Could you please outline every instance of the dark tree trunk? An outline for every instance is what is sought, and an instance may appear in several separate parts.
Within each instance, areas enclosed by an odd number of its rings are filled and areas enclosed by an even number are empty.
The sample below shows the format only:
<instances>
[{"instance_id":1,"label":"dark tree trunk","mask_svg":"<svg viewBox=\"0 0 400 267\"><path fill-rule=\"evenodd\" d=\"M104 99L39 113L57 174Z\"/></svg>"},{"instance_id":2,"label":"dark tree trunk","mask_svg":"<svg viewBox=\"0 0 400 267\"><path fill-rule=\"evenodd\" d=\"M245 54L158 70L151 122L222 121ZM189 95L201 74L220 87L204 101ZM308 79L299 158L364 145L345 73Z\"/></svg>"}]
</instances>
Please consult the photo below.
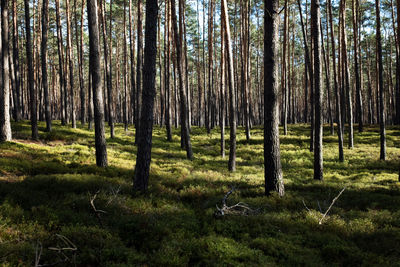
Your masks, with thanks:
<instances>
[{"instance_id":1,"label":"dark tree trunk","mask_svg":"<svg viewBox=\"0 0 400 267\"><path fill-rule=\"evenodd\" d=\"M83 64L84 66L83 49L84 49L83 44L83 28L84 10L85 0L82 1L81 13L80 22L80 31L78 34L78 20L76 16L76 5L77 0L74 0L75 12L75 24L76 38L76 42L78 57L78 64L80 91L80 103L81 101L80 114L81 124L83 125L85 124L86 116L86 102L84 75L84 69Z\"/></svg>"},{"instance_id":2,"label":"dark tree trunk","mask_svg":"<svg viewBox=\"0 0 400 267\"><path fill-rule=\"evenodd\" d=\"M131 88L131 104L130 110L131 108L132 123L136 124L136 93L135 66L134 62L135 54L134 44L135 42L135 38L133 30L133 22L134 20L133 15L132 4L132 0L129 0L129 27L130 49L130 66Z\"/></svg>"},{"instance_id":3,"label":"dark tree trunk","mask_svg":"<svg viewBox=\"0 0 400 267\"><path fill-rule=\"evenodd\" d=\"M280 196L284 196L284 187L281 163L280 158L279 125L279 89L278 80L279 35L279 0L265 1L264 29L265 33L264 40L264 105L264 154L265 176L265 192L268 196L272 191L277 191Z\"/></svg>"},{"instance_id":4,"label":"dark tree trunk","mask_svg":"<svg viewBox=\"0 0 400 267\"><path fill-rule=\"evenodd\" d=\"M102 93L103 89L101 78L100 61L100 52L99 27L97 11L97 0L88 0L87 4L89 36L90 60L90 72L92 79L94 110L95 132L96 160L97 166L103 167L107 167L107 155L106 142L104 128L104 118L103 97Z\"/></svg>"},{"instance_id":5,"label":"dark tree trunk","mask_svg":"<svg viewBox=\"0 0 400 267\"><path fill-rule=\"evenodd\" d=\"M352 8L353 28L353 34L354 56L354 69L356 92L356 103L357 111L358 129L360 133L363 132L363 111L362 104L363 106L362 100L360 76L359 58L358 51L358 7L359 5L358 0L353 0L352 4L353 4Z\"/></svg>"},{"instance_id":6,"label":"dark tree trunk","mask_svg":"<svg viewBox=\"0 0 400 267\"><path fill-rule=\"evenodd\" d=\"M66 5L67 27L67 57L69 68L69 78L70 90L71 112L71 116L72 128L76 128L75 104L74 99L74 69L73 58L72 41L71 24L70 19L71 21L70 11L69 0L66 0Z\"/></svg>"},{"instance_id":7,"label":"dark tree trunk","mask_svg":"<svg viewBox=\"0 0 400 267\"><path fill-rule=\"evenodd\" d=\"M236 116L237 112L236 108L235 93L234 70L233 63L233 58L231 42L230 28L228 10L227 4L226 0L222 0L221 3L222 7L221 8L222 18L224 21L223 25L225 28L224 32L225 36L225 44L227 60L228 81L229 91L229 110L230 118L229 116L230 124L230 151L229 156L228 167L229 171L235 171L236 167Z\"/></svg>"},{"instance_id":8,"label":"dark tree trunk","mask_svg":"<svg viewBox=\"0 0 400 267\"><path fill-rule=\"evenodd\" d=\"M124 1L124 10L123 21L124 19L123 26L123 47L124 67L123 75L124 87L124 101L123 108L124 110L123 114L124 118L123 117L124 123L124 128L126 132L128 129L128 103L127 105L128 99L128 71L127 50L127 44L126 39L127 41L126 30L126 1ZM111 93L109 98L110 100L112 99L112 95ZM112 113L109 114L112 115Z\"/></svg>"},{"instance_id":9,"label":"dark tree trunk","mask_svg":"<svg viewBox=\"0 0 400 267\"><path fill-rule=\"evenodd\" d=\"M328 7L329 19L332 50L333 71L334 79L334 87L336 102L336 113L337 129L338 139L339 157L339 161L342 162L344 161L343 144L342 126L341 113L340 96L338 86L338 82L336 64L336 51L335 46L334 31L333 24L332 11L331 0L327 0Z\"/></svg>"},{"instance_id":10,"label":"dark tree trunk","mask_svg":"<svg viewBox=\"0 0 400 267\"><path fill-rule=\"evenodd\" d=\"M22 116L21 101L20 103L21 95L21 80L20 76L21 76L20 70L19 59L19 51L18 32L17 11L17 0L13 0L13 59L14 71L15 83L16 99L15 104L16 102L16 121L20 120Z\"/></svg>"},{"instance_id":11,"label":"dark tree trunk","mask_svg":"<svg viewBox=\"0 0 400 267\"><path fill-rule=\"evenodd\" d=\"M47 132L50 132L52 127L51 123L51 119L49 95L48 83L47 70L47 50L48 28L48 0L43 0L42 19L42 41L41 50L42 72L42 82L44 94L45 106L46 129Z\"/></svg>"},{"instance_id":12,"label":"dark tree trunk","mask_svg":"<svg viewBox=\"0 0 400 267\"><path fill-rule=\"evenodd\" d=\"M137 9L138 7L137 14L138 18L137 31L137 56L136 89L136 125L135 144L137 144L139 132L140 132L141 113L141 109L142 83L142 30L143 32L142 25L142 0L138 0Z\"/></svg>"},{"instance_id":13,"label":"dark tree trunk","mask_svg":"<svg viewBox=\"0 0 400 267\"><path fill-rule=\"evenodd\" d=\"M62 34L61 23L60 12L59 1L56 1L56 13L57 35L58 50L59 64L59 70L60 92L60 96L61 118L61 124L64 125L67 123L67 99L65 99L65 89L66 91L65 84L64 62L63 49L63 45Z\"/></svg>"},{"instance_id":14,"label":"dark tree trunk","mask_svg":"<svg viewBox=\"0 0 400 267\"><path fill-rule=\"evenodd\" d=\"M386 147L385 118L384 97L383 74L383 70L382 49L381 32L380 9L380 0L375 0L376 12L376 40L377 44L378 64L378 68L379 90L379 104L380 110L379 114L380 134L380 159L385 161L386 157Z\"/></svg>"},{"instance_id":15,"label":"dark tree trunk","mask_svg":"<svg viewBox=\"0 0 400 267\"><path fill-rule=\"evenodd\" d=\"M178 75L178 79L180 95L181 118L182 136L184 140L185 147L187 154L187 158L191 160L193 159L193 155L188 124L188 111L186 99L187 99L186 95L186 91L184 87L183 73L182 66L180 63L182 60L182 43L181 39L178 34L177 23L175 8L175 2L176 1L172 0L171 3L172 27L173 25L174 38L176 50L176 56Z\"/></svg>"},{"instance_id":16,"label":"dark tree trunk","mask_svg":"<svg viewBox=\"0 0 400 267\"><path fill-rule=\"evenodd\" d=\"M322 113L323 97L323 93L321 85L321 68L320 64L321 58L321 42L320 19L320 0L312 0L311 5L312 36L314 51L313 49L314 79L315 122L314 154L314 179L319 180L323 180L323 123Z\"/></svg>"},{"instance_id":17,"label":"dark tree trunk","mask_svg":"<svg viewBox=\"0 0 400 267\"><path fill-rule=\"evenodd\" d=\"M32 139L37 140L38 138L37 112L36 95L34 83L34 71L33 66L32 47L31 32L30 23L29 0L24 0L25 8L26 40L26 50L28 70L28 83L30 95L31 122L32 135Z\"/></svg>"},{"instance_id":18,"label":"dark tree trunk","mask_svg":"<svg viewBox=\"0 0 400 267\"><path fill-rule=\"evenodd\" d=\"M1 47L0 47L2 63L1 72L2 75L0 83L0 142L11 141L12 137L11 127L10 120L10 103L9 70L9 45L8 10L8 0L1 0Z\"/></svg>"},{"instance_id":19,"label":"dark tree trunk","mask_svg":"<svg viewBox=\"0 0 400 267\"><path fill-rule=\"evenodd\" d=\"M157 27L158 7L157 0L147 0L146 3L145 40L143 78L142 106L139 139L134 181L134 190L144 192L148 189L148 185L151 158L152 136L154 99L156 94L155 83L156 67L157 45Z\"/></svg>"},{"instance_id":20,"label":"dark tree trunk","mask_svg":"<svg viewBox=\"0 0 400 267\"><path fill-rule=\"evenodd\" d=\"M111 47L108 46L107 31L107 25L105 15L105 2L103 5L103 0L100 0L100 8L102 24L103 40L103 46L104 58L106 78L107 92L107 98L108 100L107 105L107 109L108 115L107 117L110 128L110 137L114 139L114 122L113 105L112 80L112 72L111 68L112 64L112 60L111 58L112 52ZM112 26L110 19L110 30ZM112 37L110 31L110 39ZM110 1L111 5L112 5L112 0ZM111 45L111 39L110 42ZM112 12L112 7L111 10ZM124 29L125 31L125 26Z\"/></svg>"},{"instance_id":21,"label":"dark tree trunk","mask_svg":"<svg viewBox=\"0 0 400 267\"><path fill-rule=\"evenodd\" d=\"M172 114L171 109L171 98L170 75L170 51L171 35L170 16L170 1L166 0L166 12L165 35L165 41L164 45L165 55L165 76L164 74L165 80L165 86L166 108L166 115L165 113L166 123L167 141L172 141L171 126L171 118Z\"/></svg>"}]
</instances>

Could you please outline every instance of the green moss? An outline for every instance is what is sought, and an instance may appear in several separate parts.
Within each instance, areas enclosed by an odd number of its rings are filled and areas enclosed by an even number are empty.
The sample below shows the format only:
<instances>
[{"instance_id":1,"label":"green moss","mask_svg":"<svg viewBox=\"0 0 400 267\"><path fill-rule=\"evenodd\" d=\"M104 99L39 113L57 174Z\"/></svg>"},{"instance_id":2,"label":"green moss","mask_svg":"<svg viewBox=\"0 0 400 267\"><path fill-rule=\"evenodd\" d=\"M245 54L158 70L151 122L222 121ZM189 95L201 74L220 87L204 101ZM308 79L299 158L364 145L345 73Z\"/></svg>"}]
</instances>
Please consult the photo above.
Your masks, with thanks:
<instances>
[{"instance_id":1,"label":"green moss","mask_svg":"<svg viewBox=\"0 0 400 267\"><path fill-rule=\"evenodd\" d=\"M109 167L99 169L95 164L94 133L84 128L72 129L54 121L54 130L50 133L44 132L45 126L41 121L39 125L40 142L30 142L30 122L25 121L12 124L14 141L0 144L0 257L4 266L34 265L36 247L42 243L41 264L51 264L59 256L48 248L60 245L59 234L66 237L78 247L77 253L68 255L77 265L108 266L148 265L153 266L211 265L260 266L391 265L400 259L400 200L398 176L398 156L400 152L400 127L387 127L387 161L379 161L379 132L376 126L368 126L362 134L356 133L354 149L345 149L345 162L339 162L337 155L337 138L324 131L324 182L313 181L313 154L309 152L309 126L302 124L289 127L288 136L281 135L281 157L286 190L285 198L281 198L274 194L268 198L264 196L263 143L263 128L253 128L251 141L246 141L243 128L238 128L237 171L231 174L227 169L227 158L221 158L219 148L219 130L214 128L209 135L204 129L192 126L193 161L186 160L186 152L180 149L180 129L173 129L173 142L167 142L165 130L155 127L154 131L149 190L146 195L134 195L132 191L133 170L135 165L137 148L134 144L134 131L125 132L123 126L117 123L115 139L107 138ZM229 216L221 218L214 217L215 205L221 205L222 198L232 185L238 189L227 199L229 206L241 201L260 212L254 216ZM320 225L319 221L332 200L345 185L346 189ZM105 213L96 215L90 203L95 193L94 206ZM229 139L229 128L224 138ZM229 148L227 140L227 156Z\"/></svg>"}]
</instances>

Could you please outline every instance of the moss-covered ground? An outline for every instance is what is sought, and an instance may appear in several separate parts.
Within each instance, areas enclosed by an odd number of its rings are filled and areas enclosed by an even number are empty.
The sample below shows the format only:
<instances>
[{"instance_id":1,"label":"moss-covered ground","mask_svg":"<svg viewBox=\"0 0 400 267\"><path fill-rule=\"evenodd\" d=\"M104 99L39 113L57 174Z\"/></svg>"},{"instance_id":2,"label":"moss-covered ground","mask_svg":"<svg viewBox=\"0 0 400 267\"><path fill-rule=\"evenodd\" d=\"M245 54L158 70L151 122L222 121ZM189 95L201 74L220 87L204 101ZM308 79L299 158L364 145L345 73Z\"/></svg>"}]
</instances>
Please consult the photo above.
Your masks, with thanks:
<instances>
[{"instance_id":1,"label":"moss-covered ground","mask_svg":"<svg viewBox=\"0 0 400 267\"><path fill-rule=\"evenodd\" d=\"M345 163L337 162L337 138L326 129L324 139L324 182L313 181L313 157L309 150L309 126L303 125L289 126L288 136L281 135L281 152L286 194L282 199L275 195L264 197L263 143L262 128L253 128L251 141L247 144L243 129L238 129L237 172L227 172L227 159L219 156L219 130L215 129L208 135L204 129L192 127L192 141L195 160L185 160L185 152L180 149L179 129L174 129L173 142L165 141L165 130L156 126L154 130L150 185L148 194L133 196L132 181L136 155L133 131L124 132L122 125L117 125L115 139L107 139L109 167L104 169L95 166L94 132L84 128L72 129L55 122L53 133L44 133L45 125L40 123L40 141L30 141L30 126L28 121L12 124L14 141L0 144L0 262L7 266L27 266L60 262L59 266L124 266L140 265L161 266L182 265L280 266L373 265L400 265L400 186L398 181L400 146L400 128L387 127L387 158L385 162L379 160L379 130L376 126L366 127L364 134L355 133L355 149L345 149ZM259 211L256 215L215 217L216 204L220 205L222 198L232 185L238 189L227 200L232 205L240 201ZM321 217L337 194L344 186L346 189L320 224ZM105 211L96 213L90 203L91 198L97 210Z\"/></svg>"}]
</instances>

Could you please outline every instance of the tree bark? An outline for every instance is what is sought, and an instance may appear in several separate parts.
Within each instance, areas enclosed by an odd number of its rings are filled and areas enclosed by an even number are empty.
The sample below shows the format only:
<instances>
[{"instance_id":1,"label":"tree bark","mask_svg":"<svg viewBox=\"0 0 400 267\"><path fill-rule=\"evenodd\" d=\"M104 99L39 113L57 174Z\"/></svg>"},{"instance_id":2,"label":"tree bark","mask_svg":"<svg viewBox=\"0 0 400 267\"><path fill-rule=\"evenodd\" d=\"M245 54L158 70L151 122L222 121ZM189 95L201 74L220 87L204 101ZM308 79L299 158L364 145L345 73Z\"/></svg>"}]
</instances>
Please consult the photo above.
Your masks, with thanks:
<instances>
[{"instance_id":1,"label":"tree bark","mask_svg":"<svg viewBox=\"0 0 400 267\"><path fill-rule=\"evenodd\" d=\"M336 115L337 127L338 141L339 157L339 161L342 162L344 161L343 142L341 113L340 92L339 94L338 83L337 71L336 64L336 54L335 43L333 23L332 8L331 0L327 1L328 6L329 20L331 40L332 57L333 67L334 83L334 87L336 102Z\"/></svg>"},{"instance_id":2,"label":"tree bark","mask_svg":"<svg viewBox=\"0 0 400 267\"><path fill-rule=\"evenodd\" d=\"M158 7L157 0L147 0L146 3L145 39L144 63L143 74L143 81L142 106L139 139L134 181L134 190L144 192L148 189L148 185L151 157L152 138L153 116L154 99L156 94L155 83L156 67L157 45L157 27Z\"/></svg>"},{"instance_id":3,"label":"tree bark","mask_svg":"<svg viewBox=\"0 0 400 267\"><path fill-rule=\"evenodd\" d=\"M186 91L184 87L183 73L182 66L180 63L182 59L182 43L181 39L178 34L177 23L175 8L175 1L171 0L171 5L172 25L174 28L173 33L174 31L174 35L176 50L176 57L178 74L179 78L178 79L180 95L181 117L182 136L184 140L186 152L187 154L187 158L191 160L193 159L193 155L188 124L188 111L186 99L187 99L186 95Z\"/></svg>"},{"instance_id":4,"label":"tree bark","mask_svg":"<svg viewBox=\"0 0 400 267\"><path fill-rule=\"evenodd\" d=\"M137 9L138 7L137 14L138 18L137 29L137 53L136 86L136 125L135 144L137 144L139 132L140 132L141 113L141 107L142 85L142 33L143 29L142 28L142 0L138 0Z\"/></svg>"},{"instance_id":5,"label":"tree bark","mask_svg":"<svg viewBox=\"0 0 400 267\"><path fill-rule=\"evenodd\" d=\"M223 25L225 28L224 32L225 36L225 46L227 58L228 83L229 89L229 101L230 139L230 151L229 156L228 167L229 171L235 171L236 167L236 122L237 120L236 115L237 113L235 97L235 88L234 75L233 58L231 40L230 28L228 11L227 2L226 0L221 0L221 8L222 18L224 21Z\"/></svg>"},{"instance_id":6,"label":"tree bark","mask_svg":"<svg viewBox=\"0 0 400 267\"><path fill-rule=\"evenodd\" d=\"M312 0L311 5L312 36L314 51L313 55L314 61L314 84L315 118L315 127L314 150L314 179L319 180L323 180L323 119L322 117L323 93L321 85L321 68L320 64L321 60L321 42L320 19L320 0Z\"/></svg>"},{"instance_id":7,"label":"tree bark","mask_svg":"<svg viewBox=\"0 0 400 267\"><path fill-rule=\"evenodd\" d=\"M12 137L11 127L10 120L10 101L9 72L9 45L8 10L8 0L1 0L1 47L0 47L2 63L1 72L2 75L0 85L0 142L11 141Z\"/></svg>"},{"instance_id":8,"label":"tree bark","mask_svg":"<svg viewBox=\"0 0 400 267\"><path fill-rule=\"evenodd\" d=\"M377 44L378 64L379 89L379 104L380 110L379 114L380 134L380 159L385 161L386 157L386 143L385 120L384 92L383 79L383 70L382 49L381 32L380 9L380 0L375 0L376 12L376 40Z\"/></svg>"},{"instance_id":9,"label":"tree bark","mask_svg":"<svg viewBox=\"0 0 400 267\"><path fill-rule=\"evenodd\" d=\"M34 83L34 71L33 67L32 48L31 32L30 23L29 0L24 0L25 8L26 40L26 50L28 70L28 83L30 95L31 122L32 135L32 139L37 140L38 138L37 112L36 102L37 98L36 97L36 93Z\"/></svg>"},{"instance_id":10,"label":"tree bark","mask_svg":"<svg viewBox=\"0 0 400 267\"><path fill-rule=\"evenodd\" d=\"M103 89L101 78L100 61L100 52L99 27L97 10L97 0L88 0L87 3L89 37L90 59L90 72L92 79L93 98L94 106L95 135L96 157L96 162L97 166L104 167L108 166L107 159L107 155L106 142L104 128L104 120L103 97L102 93Z\"/></svg>"},{"instance_id":11,"label":"tree bark","mask_svg":"<svg viewBox=\"0 0 400 267\"><path fill-rule=\"evenodd\" d=\"M15 102L16 104L16 121L20 120L22 116L21 100L21 77L19 59L19 46L18 37L17 4L17 0L13 0L13 58L14 68L15 84L16 96L17 98Z\"/></svg>"},{"instance_id":12,"label":"tree bark","mask_svg":"<svg viewBox=\"0 0 400 267\"><path fill-rule=\"evenodd\" d=\"M56 13L57 35L58 50L59 62L59 73L60 79L59 77L60 85L60 95L61 117L61 124L66 126L68 114L67 113L67 100L65 97L65 93L66 89L65 84L64 61L63 48L63 43L62 34L61 23L60 12L59 1L56 1Z\"/></svg>"},{"instance_id":13,"label":"tree bark","mask_svg":"<svg viewBox=\"0 0 400 267\"><path fill-rule=\"evenodd\" d=\"M49 93L48 85L47 70L47 50L48 28L48 0L43 0L42 19L42 41L41 50L42 72L42 82L44 94L45 106L46 129L47 132L50 132L52 128L50 108Z\"/></svg>"},{"instance_id":14,"label":"tree bark","mask_svg":"<svg viewBox=\"0 0 400 267\"><path fill-rule=\"evenodd\" d=\"M279 102L278 67L279 29L279 0L265 1L264 28L265 33L264 38L264 110L264 154L265 176L265 192L267 196L273 191L277 191L280 196L284 196L284 186L281 163L280 156L279 127Z\"/></svg>"},{"instance_id":15,"label":"tree bark","mask_svg":"<svg viewBox=\"0 0 400 267\"><path fill-rule=\"evenodd\" d=\"M67 27L67 57L69 68L69 80L70 90L71 112L71 116L72 128L76 128L75 104L74 99L74 68L73 59L72 40L70 10L69 0L66 0L66 5Z\"/></svg>"}]
</instances>

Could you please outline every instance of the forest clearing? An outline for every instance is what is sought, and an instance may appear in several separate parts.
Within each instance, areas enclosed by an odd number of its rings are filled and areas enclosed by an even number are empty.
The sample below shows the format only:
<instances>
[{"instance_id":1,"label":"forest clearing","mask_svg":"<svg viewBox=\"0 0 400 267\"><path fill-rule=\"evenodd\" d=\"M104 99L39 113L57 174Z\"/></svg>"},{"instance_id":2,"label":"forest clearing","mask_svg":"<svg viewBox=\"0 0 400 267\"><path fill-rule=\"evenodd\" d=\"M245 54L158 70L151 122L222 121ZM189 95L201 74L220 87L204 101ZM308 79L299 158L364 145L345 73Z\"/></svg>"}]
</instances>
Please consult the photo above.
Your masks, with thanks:
<instances>
[{"instance_id":1,"label":"forest clearing","mask_svg":"<svg viewBox=\"0 0 400 267\"><path fill-rule=\"evenodd\" d=\"M351 150L345 149L347 157L342 164L335 157L337 137L329 135L329 127L325 126L324 144L325 182L313 180L313 155L308 149L308 126L302 124L288 127L288 135L281 137L281 155L286 191L285 198L275 195L264 197L263 147L262 128L254 128L252 140L247 145L244 128L238 128L237 169L233 174L226 169L227 161L218 156L219 133L216 129L207 134L205 129L192 127L193 148L196 154L194 161L187 160L184 151L180 150L179 129L173 129L173 142L164 142L165 129L154 128L153 151L148 194L135 196L132 187L133 167L137 148L133 143L132 132L125 133L122 123L115 126L115 139L108 138L109 165L106 169L95 166L94 145L94 133L84 128L70 129L55 121L52 133L45 133L45 123L39 123L40 142L29 142L30 127L27 121L14 124L16 142L0 144L1 189L0 222L0 258L5 265L34 265L36 252L41 251L40 263L52 263L65 260L61 254L48 248L68 246L56 235L62 235L69 239L78 250L64 252L69 259L63 264L72 265L110 266L153 265L233 265L237 266L294 265L320 266L325 265L394 265L399 258L400 224L400 198L398 182L399 127L388 127L388 157L386 161L379 161L379 128L366 126L367 131L355 136L355 147ZM245 203L258 213L246 215L228 215L220 217L214 215L224 196L233 186L237 188L228 199L227 204ZM345 186L345 190L320 225L320 219L333 200ZM99 220L90 202L97 192L93 205L101 211Z\"/></svg>"}]
</instances>

